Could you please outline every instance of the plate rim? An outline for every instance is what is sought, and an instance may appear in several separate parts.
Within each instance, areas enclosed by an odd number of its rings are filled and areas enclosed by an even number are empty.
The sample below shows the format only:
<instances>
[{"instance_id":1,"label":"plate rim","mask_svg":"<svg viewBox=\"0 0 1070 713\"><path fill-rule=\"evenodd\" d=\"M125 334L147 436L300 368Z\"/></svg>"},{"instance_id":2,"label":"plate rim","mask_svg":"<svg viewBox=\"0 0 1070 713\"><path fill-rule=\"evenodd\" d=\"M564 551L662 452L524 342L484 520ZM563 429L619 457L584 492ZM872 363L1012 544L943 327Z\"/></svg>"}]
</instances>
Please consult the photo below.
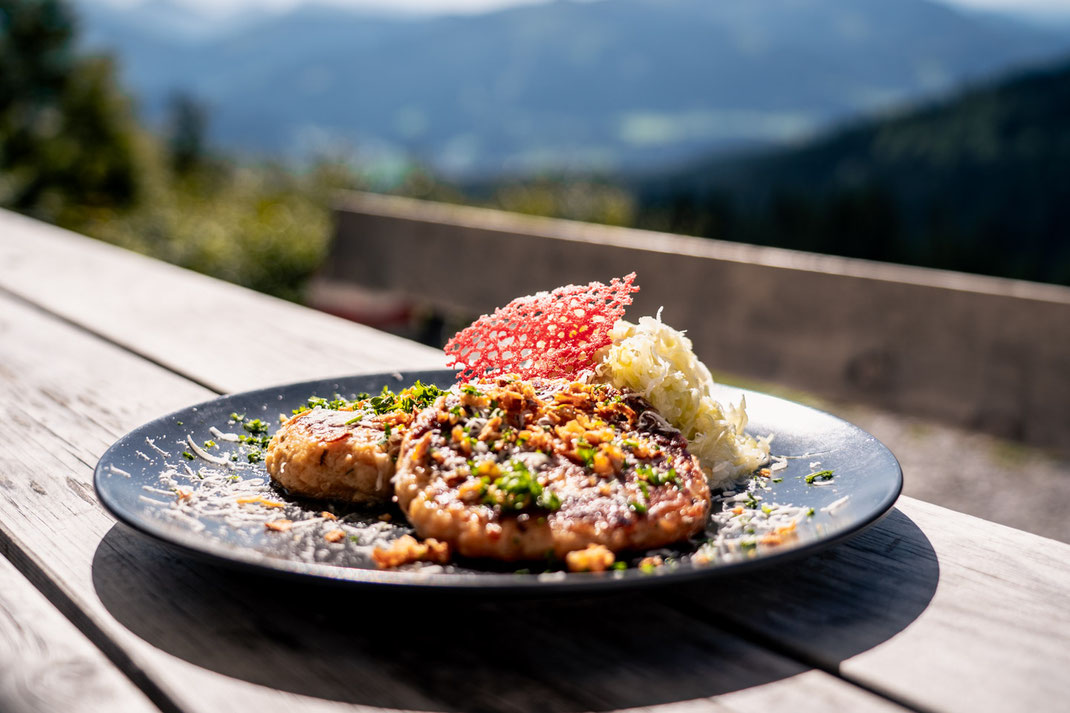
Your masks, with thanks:
<instances>
[{"instance_id":1,"label":"plate rim","mask_svg":"<svg viewBox=\"0 0 1070 713\"><path fill-rule=\"evenodd\" d=\"M196 537L195 531L176 533L128 511L111 497L108 483L119 482L109 477L112 455L122 450L130 440L154 427L170 426L179 416L228 399L251 399L306 387L364 379L385 383L451 379L456 372L444 368L406 371L358 372L340 376L283 383L215 397L175 410L133 428L111 444L100 457L94 469L93 484L98 500L118 522L164 545L213 564L281 578L339 586L414 591L503 593L507 592L550 593L625 590L731 576L802 559L859 535L891 512L903 489L902 467L892 451L871 433L837 416L811 406L760 391L719 384L748 398L771 399L830 418L869 438L869 445L887 454L894 466L894 487L877 504L847 527L796 546L708 566L688 565L646 573L634 568L619 571L541 574L500 572L422 573L418 571L384 570L274 558ZM264 398L256 403L271 403Z\"/></svg>"}]
</instances>

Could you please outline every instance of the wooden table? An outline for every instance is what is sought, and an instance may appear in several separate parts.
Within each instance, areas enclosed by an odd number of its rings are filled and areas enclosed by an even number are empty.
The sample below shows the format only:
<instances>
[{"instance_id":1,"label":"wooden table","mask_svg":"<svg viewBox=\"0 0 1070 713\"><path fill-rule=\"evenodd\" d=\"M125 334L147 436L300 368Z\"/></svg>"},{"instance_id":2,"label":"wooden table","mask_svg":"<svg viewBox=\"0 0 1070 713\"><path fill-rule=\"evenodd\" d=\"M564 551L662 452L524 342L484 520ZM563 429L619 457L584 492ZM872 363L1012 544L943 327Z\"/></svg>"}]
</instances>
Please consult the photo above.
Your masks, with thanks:
<instances>
[{"instance_id":1,"label":"wooden table","mask_svg":"<svg viewBox=\"0 0 1070 713\"><path fill-rule=\"evenodd\" d=\"M1070 705L1070 546L903 497L888 518L847 543L781 569L726 580L597 598L482 601L471 597L383 596L371 591L312 588L220 569L188 559L116 523L95 499L91 478L96 460L115 439L149 419L219 394L309 378L440 365L438 352L0 211L0 626L0 711L273 711L358 709L560 711L658 707L666 710L789 711L1062 711Z\"/></svg>"}]
</instances>

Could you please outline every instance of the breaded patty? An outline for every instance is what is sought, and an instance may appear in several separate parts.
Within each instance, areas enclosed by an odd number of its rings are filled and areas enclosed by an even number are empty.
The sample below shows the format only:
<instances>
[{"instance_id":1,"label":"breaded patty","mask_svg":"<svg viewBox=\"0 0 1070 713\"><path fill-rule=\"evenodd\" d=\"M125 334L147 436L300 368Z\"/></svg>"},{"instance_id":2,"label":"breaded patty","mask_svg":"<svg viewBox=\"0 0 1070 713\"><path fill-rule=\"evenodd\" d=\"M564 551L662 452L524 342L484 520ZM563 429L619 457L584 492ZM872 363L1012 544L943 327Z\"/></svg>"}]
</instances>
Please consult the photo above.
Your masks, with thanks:
<instances>
[{"instance_id":1,"label":"breaded patty","mask_svg":"<svg viewBox=\"0 0 1070 713\"><path fill-rule=\"evenodd\" d=\"M395 394L386 387L377 395L362 394L349 401L338 397L331 401L313 396L308 399L308 404L278 430L268 445L265 460L267 471L276 483L297 495L362 503L386 502L392 494L391 478L404 432L419 411L431 405L443 392L436 387L417 382Z\"/></svg>"},{"instance_id":2,"label":"breaded patty","mask_svg":"<svg viewBox=\"0 0 1070 713\"><path fill-rule=\"evenodd\" d=\"M267 471L275 482L296 495L364 503L375 503L388 501L392 493L391 479L400 443L403 423L411 417L405 414L379 414L357 411L342 411L317 408L295 415L279 429L268 446L265 460Z\"/></svg>"},{"instance_id":3,"label":"breaded patty","mask_svg":"<svg viewBox=\"0 0 1070 713\"><path fill-rule=\"evenodd\" d=\"M666 423L640 396L625 394L608 385L592 385L559 379L523 381L505 378L456 387L417 416L403 440L394 481L398 503L420 536L445 541L459 555L507 560L564 559L568 553L599 544L614 552L655 548L682 540L704 529L711 497L705 477L681 434Z\"/></svg>"}]
</instances>

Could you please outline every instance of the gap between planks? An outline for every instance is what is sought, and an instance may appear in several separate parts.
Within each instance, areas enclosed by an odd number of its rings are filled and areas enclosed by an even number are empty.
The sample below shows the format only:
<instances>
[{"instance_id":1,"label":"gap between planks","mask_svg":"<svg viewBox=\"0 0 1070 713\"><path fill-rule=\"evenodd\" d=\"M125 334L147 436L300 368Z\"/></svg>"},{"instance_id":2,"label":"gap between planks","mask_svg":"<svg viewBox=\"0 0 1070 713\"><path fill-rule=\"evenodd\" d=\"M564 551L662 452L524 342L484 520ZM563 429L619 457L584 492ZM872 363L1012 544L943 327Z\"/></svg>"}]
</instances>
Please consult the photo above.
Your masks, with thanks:
<instances>
[{"instance_id":1,"label":"gap between planks","mask_svg":"<svg viewBox=\"0 0 1070 713\"><path fill-rule=\"evenodd\" d=\"M193 383L218 395L225 393L216 386L201 380L191 374L181 372L169 365L157 359L150 353L138 350L127 344L118 341L105 333L78 322L60 313L53 311L43 304L34 301L0 284L0 296L20 304L45 316L60 322L80 332L93 337L121 350L139 357L160 368L180 376Z\"/></svg>"},{"instance_id":2,"label":"gap between planks","mask_svg":"<svg viewBox=\"0 0 1070 713\"><path fill-rule=\"evenodd\" d=\"M116 710L142 713L157 710L132 681L66 618L54 606L33 583L24 577L10 561L0 557L0 709L10 713L65 710L110 712Z\"/></svg>"},{"instance_id":3,"label":"gap between planks","mask_svg":"<svg viewBox=\"0 0 1070 713\"><path fill-rule=\"evenodd\" d=\"M19 573L76 629L83 635L138 689L163 713L186 713L182 707L158 686L146 672L132 660L119 644L100 628L94 620L77 603L68 591L56 580L49 576L42 564L31 553L29 548L22 544L10 533L0 525L0 551L11 566Z\"/></svg>"}]
</instances>

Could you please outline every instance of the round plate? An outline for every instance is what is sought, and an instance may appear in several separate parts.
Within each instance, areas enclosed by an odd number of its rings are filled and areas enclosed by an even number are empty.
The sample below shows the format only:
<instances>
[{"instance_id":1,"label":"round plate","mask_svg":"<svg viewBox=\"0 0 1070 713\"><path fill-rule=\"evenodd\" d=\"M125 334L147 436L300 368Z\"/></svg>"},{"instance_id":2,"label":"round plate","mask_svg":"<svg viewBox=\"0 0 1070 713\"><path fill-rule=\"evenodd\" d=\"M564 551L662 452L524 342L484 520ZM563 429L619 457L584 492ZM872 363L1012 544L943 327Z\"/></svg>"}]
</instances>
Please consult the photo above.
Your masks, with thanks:
<instances>
[{"instance_id":1,"label":"round plate","mask_svg":"<svg viewBox=\"0 0 1070 713\"><path fill-rule=\"evenodd\" d=\"M750 434L773 435L772 452L779 462L772 473L749 480L763 503L795 506L811 512L781 544L752 543L712 556L692 557L696 544L669 552L659 551L666 565L597 573L567 573L537 564L518 571L516 565L467 561L448 566L379 571L369 557L374 545L410 531L397 508L361 509L293 498L272 487L262 462L250 462L249 453L257 447L232 440L236 435L249 436L241 424L257 417L273 432L281 419L313 395L327 398L377 392L387 385L396 390L420 380L447 388L455 380L452 370L368 375L299 383L221 397L171 414L141 426L110 446L96 467L94 481L100 501L122 522L161 541L226 564L297 578L383 587L550 591L624 588L730 574L776 564L817 550L857 533L890 510L902 488L901 468L892 453L870 434L827 413L765 394L721 387L716 396L724 402L746 398ZM268 521L291 520L290 530L277 531L265 526ZM833 471L834 477L827 481L805 477L819 471ZM201 458L188 441L192 441L212 459ZM245 417L241 423L231 419L231 413Z\"/></svg>"}]
</instances>

